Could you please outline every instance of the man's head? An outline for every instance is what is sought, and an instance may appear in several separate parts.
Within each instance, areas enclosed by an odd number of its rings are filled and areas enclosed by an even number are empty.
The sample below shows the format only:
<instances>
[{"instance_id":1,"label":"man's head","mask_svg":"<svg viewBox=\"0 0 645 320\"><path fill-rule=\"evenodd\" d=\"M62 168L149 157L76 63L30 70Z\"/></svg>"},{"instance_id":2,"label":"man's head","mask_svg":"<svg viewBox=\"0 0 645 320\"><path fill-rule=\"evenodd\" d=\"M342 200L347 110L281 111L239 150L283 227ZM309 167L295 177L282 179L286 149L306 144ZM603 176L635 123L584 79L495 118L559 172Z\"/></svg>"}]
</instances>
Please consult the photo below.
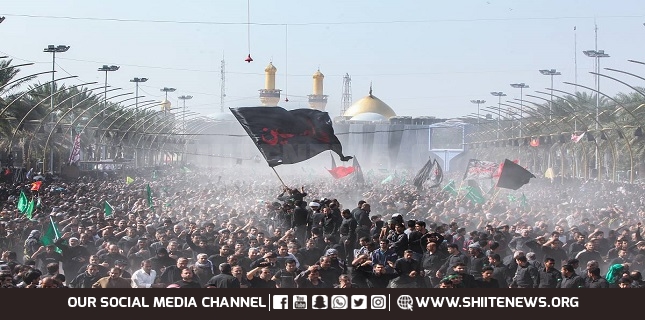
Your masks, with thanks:
<instances>
[{"instance_id":1,"label":"man's head","mask_svg":"<svg viewBox=\"0 0 645 320\"><path fill-rule=\"evenodd\" d=\"M93 263L89 264L88 265L86 269L87 273L93 276L97 274L98 274L99 270L99 266L96 264L91 264Z\"/></svg>"},{"instance_id":2,"label":"man's head","mask_svg":"<svg viewBox=\"0 0 645 320\"><path fill-rule=\"evenodd\" d=\"M296 261L293 259L289 258L285 260L285 270L288 272L294 272L296 269Z\"/></svg>"},{"instance_id":3,"label":"man's head","mask_svg":"<svg viewBox=\"0 0 645 320\"><path fill-rule=\"evenodd\" d=\"M152 264L150 260L146 259L141 262L141 269L145 271L146 273L150 273L152 270Z\"/></svg>"},{"instance_id":4,"label":"man's head","mask_svg":"<svg viewBox=\"0 0 645 320\"><path fill-rule=\"evenodd\" d=\"M181 277L183 281L187 282L191 282L193 278L193 272L190 268L186 267L182 269L181 270Z\"/></svg>"},{"instance_id":5,"label":"man's head","mask_svg":"<svg viewBox=\"0 0 645 320\"><path fill-rule=\"evenodd\" d=\"M482 268L482 273L481 271L482 277L482 279L486 280L492 278L493 276L494 268L489 266L486 266Z\"/></svg>"},{"instance_id":6,"label":"man's head","mask_svg":"<svg viewBox=\"0 0 645 320\"><path fill-rule=\"evenodd\" d=\"M568 277L569 277L575 273L575 269L572 265L568 264L566 264L561 267L561 272L563 276Z\"/></svg>"},{"instance_id":7,"label":"man's head","mask_svg":"<svg viewBox=\"0 0 645 320\"><path fill-rule=\"evenodd\" d=\"M181 257L177 259L177 263L176 264L177 268L182 269L187 267L188 265L188 259L184 257Z\"/></svg>"},{"instance_id":8,"label":"man's head","mask_svg":"<svg viewBox=\"0 0 645 320\"><path fill-rule=\"evenodd\" d=\"M110 279L115 279L121 277L122 272L121 268L117 267L112 267L114 268L111 268L108 274Z\"/></svg>"},{"instance_id":9,"label":"man's head","mask_svg":"<svg viewBox=\"0 0 645 320\"><path fill-rule=\"evenodd\" d=\"M223 274L231 274L232 270L232 266L228 263L221 263L219 266L219 271Z\"/></svg>"},{"instance_id":10,"label":"man's head","mask_svg":"<svg viewBox=\"0 0 645 320\"><path fill-rule=\"evenodd\" d=\"M466 273L467 269L467 265L462 262L457 262L453 267L453 271L459 274L463 274Z\"/></svg>"},{"instance_id":11,"label":"man's head","mask_svg":"<svg viewBox=\"0 0 645 320\"><path fill-rule=\"evenodd\" d=\"M516 262L519 266L525 267L528 264L528 260L526 256L520 256L515 258Z\"/></svg>"},{"instance_id":12,"label":"man's head","mask_svg":"<svg viewBox=\"0 0 645 320\"><path fill-rule=\"evenodd\" d=\"M259 278L263 280L267 281L271 279L272 275L270 268L266 267L259 269Z\"/></svg>"}]
</instances>

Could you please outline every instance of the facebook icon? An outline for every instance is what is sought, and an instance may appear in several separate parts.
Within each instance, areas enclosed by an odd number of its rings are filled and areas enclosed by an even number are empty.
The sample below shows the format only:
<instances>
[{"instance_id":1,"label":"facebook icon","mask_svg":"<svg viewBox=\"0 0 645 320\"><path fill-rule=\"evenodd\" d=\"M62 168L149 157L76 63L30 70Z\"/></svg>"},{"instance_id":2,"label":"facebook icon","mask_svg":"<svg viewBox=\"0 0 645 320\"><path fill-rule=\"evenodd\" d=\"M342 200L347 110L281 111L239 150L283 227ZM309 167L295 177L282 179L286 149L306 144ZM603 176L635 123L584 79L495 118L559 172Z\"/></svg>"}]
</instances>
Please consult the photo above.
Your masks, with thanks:
<instances>
[{"instance_id":1,"label":"facebook icon","mask_svg":"<svg viewBox=\"0 0 645 320\"><path fill-rule=\"evenodd\" d=\"M281 309L288 309L288 295L273 295L272 300L272 308L276 310Z\"/></svg>"}]
</instances>

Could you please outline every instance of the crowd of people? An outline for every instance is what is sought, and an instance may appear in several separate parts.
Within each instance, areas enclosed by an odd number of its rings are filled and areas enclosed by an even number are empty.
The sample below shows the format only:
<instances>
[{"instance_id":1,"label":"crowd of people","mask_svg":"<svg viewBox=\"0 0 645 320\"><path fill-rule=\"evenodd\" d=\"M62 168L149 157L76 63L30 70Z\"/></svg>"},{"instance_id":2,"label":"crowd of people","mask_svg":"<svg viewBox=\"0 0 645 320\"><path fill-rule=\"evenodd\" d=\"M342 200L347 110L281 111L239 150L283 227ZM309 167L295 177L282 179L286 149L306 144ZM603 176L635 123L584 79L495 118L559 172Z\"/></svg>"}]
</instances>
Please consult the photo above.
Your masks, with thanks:
<instances>
[{"instance_id":1,"label":"crowd of people","mask_svg":"<svg viewBox=\"0 0 645 320\"><path fill-rule=\"evenodd\" d=\"M479 204L460 193L456 195L438 188L420 190L409 183L414 173L387 181L376 175L368 176L360 184L353 176L337 179L289 170L279 179L265 168L230 168L216 173L207 169L166 166L129 173L127 177L98 179L82 177L74 181L63 181L50 176L42 177L40 188L32 188L33 181L5 182L0 187L0 249L1 288L612 288L644 288L645 245L641 225L645 212L644 185L577 179L534 179L517 191L495 188L494 181L477 181L487 201ZM29 218L16 207L21 191L38 204ZM456 182L464 186L473 182Z\"/></svg>"}]
</instances>

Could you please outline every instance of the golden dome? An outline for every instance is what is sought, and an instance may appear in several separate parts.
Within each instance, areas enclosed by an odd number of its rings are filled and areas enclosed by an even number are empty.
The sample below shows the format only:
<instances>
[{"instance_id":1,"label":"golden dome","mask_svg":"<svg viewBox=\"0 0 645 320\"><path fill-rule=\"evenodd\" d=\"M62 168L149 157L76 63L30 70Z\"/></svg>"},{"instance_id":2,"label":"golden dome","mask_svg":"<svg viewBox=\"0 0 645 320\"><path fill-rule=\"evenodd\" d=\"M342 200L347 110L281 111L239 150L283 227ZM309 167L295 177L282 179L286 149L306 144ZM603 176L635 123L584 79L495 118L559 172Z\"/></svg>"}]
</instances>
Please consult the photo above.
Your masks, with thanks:
<instances>
[{"instance_id":1,"label":"golden dome","mask_svg":"<svg viewBox=\"0 0 645 320\"><path fill-rule=\"evenodd\" d=\"M272 63L271 61L267 67L266 67L264 71L268 73L270 72L274 73L278 70L277 69Z\"/></svg>"},{"instance_id":2,"label":"golden dome","mask_svg":"<svg viewBox=\"0 0 645 320\"><path fill-rule=\"evenodd\" d=\"M321 70L317 70L313 75L313 78L316 79L320 78L320 79L324 78L324 75L319 71Z\"/></svg>"},{"instance_id":3,"label":"golden dome","mask_svg":"<svg viewBox=\"0 0 645 320\"><path fill-rule=\"evenodd\" d=\"M396 116L396 114L391 107L390 107L385 103L383 101L372 95L372 91L370 87L370 93L367 97L362 98L354 103L345 111L344 116L347 117L353 117L360 114L365 113L374 113L379 114L383 116L388 119L392 117Z\"/></svg>"}]
</instances>

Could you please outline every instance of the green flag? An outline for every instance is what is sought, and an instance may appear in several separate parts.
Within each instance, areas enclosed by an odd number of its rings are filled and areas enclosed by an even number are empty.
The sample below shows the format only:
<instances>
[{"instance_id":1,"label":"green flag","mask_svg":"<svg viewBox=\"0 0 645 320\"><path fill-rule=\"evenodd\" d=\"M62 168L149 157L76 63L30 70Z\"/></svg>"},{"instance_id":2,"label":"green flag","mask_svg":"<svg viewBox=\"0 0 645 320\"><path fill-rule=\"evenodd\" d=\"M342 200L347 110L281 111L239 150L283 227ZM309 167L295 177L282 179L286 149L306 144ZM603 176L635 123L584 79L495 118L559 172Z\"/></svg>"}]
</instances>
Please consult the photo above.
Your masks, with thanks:
<instances>
[{"instance_id":1,"label":"green flag","mask_svg":"<svg viewBox=\"0 0 645 320\"><path fill-rule=\"evenodd\" d=\"M148 183L146 187L147 197L147 201L149 208L152 208L153 203L152 198L152 192L149 184Z\"/></svg>"},{"instance_id":2,"label":"green flag","mask_svg":"<svg viewBox=\"0 0 645 320\"><path fill-rule=\"evenodd\" d=\"M128 176L126 178L126 184L128 185L134 182L134 179Z\"/></svg>"},{"instance_id":3,"label":"green flag","mask_svg":"<svg viewBox=\"0 0 645 320\"><path fill-rule=\"evenodd\" d=\"M522 196L520 198L520 205L523 207L527 207L528 205L528 201L524 193L522 193Z\"/></svg>"},{"instance_id":4,"label":"green flag","mask_svg":"<svg viewBox=\"0 0 645 320\"><path fill-rule=\"evenodd\" d=\"M50 222L43 236L41 237L40 242L41 242L43 246L55 245L55 241L59 239L61 236L61 232L59 228L57 223L53 221L53 219L50 215ZM56 252L60 253L60 249L56 247Z\"/></svg>"},{"instance_id":5,"label":"green flag","mask_svg":"<svg viewBox=\"0 0 645 320\"><path fill-rule=\"evenodd\" d=\"M510 194L507 197L509 202L512 202L510 203L517 201L516 197L514 195Z\"/></svg>"},{"instance_id":6,"label":"green flag","mask_svg":"<svg viewBox=\"0 0 645 320\"><path fill-rule=\"evenodd\" d=\"M454 180L450 180L442 189L442 191L447 192L454 196L458 196L458 192L455 187L455 182Z\"/></svg>"},{"instance_id":7,"label":"green flag","mask_svg":"<svg viewBox=\"0 0 645 320\"><path fill-rule=\"evenodd\" d=\"M113 207L106 201L105 200L104 209L104 215L106 218L112 216L113 212Z\"/></svg>"},{"instance_id":8,"label":"green flag","mask_svg":"<svg viewBox=\"0 0 645 320\"><path fill-rule=\"evenodd\" d=\"M468 186L464 188L467 192L465 196L467 198L471 201L477 203L477 204L481 204L485 203L485 199L482 195L480 191L476 188L469 186Z\"/></svg>"},{"instance_id":9,"label":"green flag","mask_svg":"<svg viewBox=\"0 0 645 320\"><path fill-rule=\"evenodd\" d=\"M389 176L382 180L381 183L382 184L386 184L390 182L394 179L394 175L389 175Z\"/></svg>"},{"instance_id":10,"label":"green flag","mask_svg":"<svg viewBox=\"0 0 645 320\"><path fill-rule=\"evenodd\" d=\"M21 190L19 198L17 205L17 209L22 213L24 214L27 209L28 205L28 201L27 197L24 192L24 191Z\"/></svg>"},{"instance_id":11,"label":"green flag","mask_svg":"<svg viewBox=\"0 0 645 320\"><path fill-rule=\"evenodd\" d=\"M32 199L29 203L27 207L25 212L23 213L25 214L27 218L32 219L33 213L35 209L35 201Z\"/></svg>"}]
</instances>

